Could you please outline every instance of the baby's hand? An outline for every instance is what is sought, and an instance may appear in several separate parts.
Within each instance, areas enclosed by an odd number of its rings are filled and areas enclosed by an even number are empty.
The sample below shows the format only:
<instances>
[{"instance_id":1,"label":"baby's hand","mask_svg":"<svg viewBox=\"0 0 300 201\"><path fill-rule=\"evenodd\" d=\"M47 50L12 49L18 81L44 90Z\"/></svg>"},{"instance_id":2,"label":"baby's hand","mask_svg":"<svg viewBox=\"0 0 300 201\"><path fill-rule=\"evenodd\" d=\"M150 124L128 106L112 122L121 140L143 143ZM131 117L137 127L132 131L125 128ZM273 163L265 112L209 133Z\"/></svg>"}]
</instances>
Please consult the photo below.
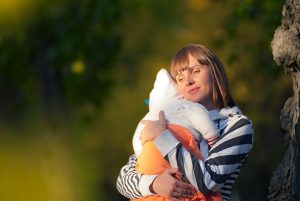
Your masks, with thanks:
<instances>
[{"instance_id":1,"label":"baby's hand","mask_svg":"<svg viewBox=\"0 0 300 201\"><path fill-rule=\"evenodd\" d=\"M165 116L163 111L160 111L159 114L159 119L155 121L146 120L142 120L141 123L145 125L145 126L142 131L140 137L140 139L142 143L143 144L148 141L152 141L164 131L166 130L166 123Z\"/></svg>"}]
</instances>

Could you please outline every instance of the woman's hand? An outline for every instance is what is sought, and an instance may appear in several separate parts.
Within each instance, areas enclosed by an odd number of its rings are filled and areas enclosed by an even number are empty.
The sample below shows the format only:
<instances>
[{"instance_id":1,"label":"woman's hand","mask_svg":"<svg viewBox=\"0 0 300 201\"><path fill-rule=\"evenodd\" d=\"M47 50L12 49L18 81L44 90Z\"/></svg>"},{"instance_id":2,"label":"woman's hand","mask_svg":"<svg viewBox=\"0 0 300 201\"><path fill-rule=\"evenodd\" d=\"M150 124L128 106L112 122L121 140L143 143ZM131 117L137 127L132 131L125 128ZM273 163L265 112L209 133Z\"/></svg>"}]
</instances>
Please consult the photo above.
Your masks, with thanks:
<instances>
[{"instance_id":1,"label":"woman's hand","mask_svg":"<svg viewBox=\"0 0 300 201\"><path fill-rule=\"evenodd\" d=\"M146 120L142 120L141 123L143 123L145 126L142 131L140 137L142 144L146 143L145 142L153 140L164 131L166 130L166 123L165 116L163 111L160 111L159 114L159 119L155 121Z\"/></svg>"},{"instance_id":2,"label":"woman's hand","mask_svg":"<svg viewBox=\"0 0 300 201\"><path fill-rule=\"evenodd\" d=\"M150 190L159 195L170 198L172 201L176 201L181 199L179 198L193 198L193 196L196 192L196 189L190 184L184 182L179 179L176 178L176 175L181 175L181 174L178 169L172 168L164 171L161 175L157 176L153 182L150 187Z\"/></svg>"}]
</instances>

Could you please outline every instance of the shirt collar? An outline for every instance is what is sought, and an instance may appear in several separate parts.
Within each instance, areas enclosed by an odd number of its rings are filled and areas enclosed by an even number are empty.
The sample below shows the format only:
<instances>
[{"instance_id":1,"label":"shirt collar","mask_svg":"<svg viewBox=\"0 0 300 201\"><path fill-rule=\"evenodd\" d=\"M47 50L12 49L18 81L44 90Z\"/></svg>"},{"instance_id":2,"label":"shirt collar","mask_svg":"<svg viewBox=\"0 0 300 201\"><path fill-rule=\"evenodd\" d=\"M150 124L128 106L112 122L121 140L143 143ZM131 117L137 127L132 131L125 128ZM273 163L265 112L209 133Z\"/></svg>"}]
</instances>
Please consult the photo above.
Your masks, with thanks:
<instances>
[{"instance_id":1,"label":"shirt collar","mask_svg":"<svg viewBox=\"0 0 300 201\"><path fill-rule=\"evenodd\" d=\"M238 114L242 114L241 110L236 106L232 107L226 107L220 110L221 111L214 109L209 111L210 118L214 121L214 120L218 120L225 119L231 116Z\"/></svg>"}]
</instances>

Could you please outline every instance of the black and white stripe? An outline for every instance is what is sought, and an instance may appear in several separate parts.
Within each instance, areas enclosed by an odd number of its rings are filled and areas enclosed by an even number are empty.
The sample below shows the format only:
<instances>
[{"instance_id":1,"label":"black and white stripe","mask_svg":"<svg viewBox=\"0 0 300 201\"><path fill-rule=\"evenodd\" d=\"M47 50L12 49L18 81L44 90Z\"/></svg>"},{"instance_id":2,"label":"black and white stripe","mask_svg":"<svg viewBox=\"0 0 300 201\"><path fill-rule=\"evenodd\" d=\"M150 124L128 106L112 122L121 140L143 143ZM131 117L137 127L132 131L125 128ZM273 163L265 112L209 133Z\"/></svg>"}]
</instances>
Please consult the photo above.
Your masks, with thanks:
<instances>
[{"instance_id":1,"label":"black and white stripe","mask_svg":"<svg viewBox=\"0 0 300 201\"><path fill-rule=\"evenodd\" d=\"M240 172L240 169L242 165L241 163L240 165L234 173L233 173L229 176L224 184L220 190L220 192L222 196L225 201L229 201L230 199L233 185L235 182Z\"/></svg>"},{"instance_id":2,"label":"black and white stripe","mask_svg":"<svg viewBox=\"0 0 300 201\"><path fill-rule=\"evenodd\" d=\"M142 195L138 187L139 182L143 174L138 174L135 168L137 160L135 156L136 155L131 155L129 159L129 161L121 170L118 177L116 185L117 186L117 190L124 196L131 199L137 199L142 197Z\"/></svg>"},{"instance_id":3,"label":"black and white stripe","mask_svg":"<svg viewBox=\"0 0 300 201\"><path fill-rule=\"evenodd\" d=\"M210 150L205 161L198 160L195 156L191 155L181 144L177 146L169 153L165 157L169 162L172 167L180 169L184 176L184 179L196 187L200 191L203 193L214 192L220 192L224 199L225 200L230 200L233 185L248 154L252 147L253 139L253 129L251 121L246 117L242 115L234 115L225 119L221 120L219 129L220 137L219 139ZM137 173L135 170L136 157L132 156L128 164L122 168L117 181L117 188L121 194L129 198L141 198L142 196L139 190L139 181L143 175Z\"/></svg>"}]
</instances>

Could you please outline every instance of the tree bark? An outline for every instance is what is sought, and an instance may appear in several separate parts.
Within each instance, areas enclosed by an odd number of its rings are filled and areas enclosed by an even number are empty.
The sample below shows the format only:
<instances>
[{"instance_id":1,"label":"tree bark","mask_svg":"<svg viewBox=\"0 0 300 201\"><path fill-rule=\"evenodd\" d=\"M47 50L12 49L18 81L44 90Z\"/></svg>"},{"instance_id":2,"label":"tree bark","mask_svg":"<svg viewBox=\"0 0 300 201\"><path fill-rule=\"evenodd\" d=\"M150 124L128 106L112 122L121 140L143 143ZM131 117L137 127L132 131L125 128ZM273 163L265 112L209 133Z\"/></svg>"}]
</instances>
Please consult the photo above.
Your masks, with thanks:
<instances>
[{"instance_id":1,"label":"tree bark","mask_svg":"<svg viewBox=\"0 0 300 201\"><path fill-rule=\"evenodd\" d=\"M299 105L300 79L300 0L286 0L282 12L282 24L276 29L272 43L271 42L273 57L277 64L283 67L286 73L290 74L293 82L293 96L287 100L281 112L281 126L284 132L284 146L286 150L282 160L277 168L274 172L270 182L268 200L275 201L300 201L300 157L299 142L300 138Z\"/></svg>"}]
</instances>

